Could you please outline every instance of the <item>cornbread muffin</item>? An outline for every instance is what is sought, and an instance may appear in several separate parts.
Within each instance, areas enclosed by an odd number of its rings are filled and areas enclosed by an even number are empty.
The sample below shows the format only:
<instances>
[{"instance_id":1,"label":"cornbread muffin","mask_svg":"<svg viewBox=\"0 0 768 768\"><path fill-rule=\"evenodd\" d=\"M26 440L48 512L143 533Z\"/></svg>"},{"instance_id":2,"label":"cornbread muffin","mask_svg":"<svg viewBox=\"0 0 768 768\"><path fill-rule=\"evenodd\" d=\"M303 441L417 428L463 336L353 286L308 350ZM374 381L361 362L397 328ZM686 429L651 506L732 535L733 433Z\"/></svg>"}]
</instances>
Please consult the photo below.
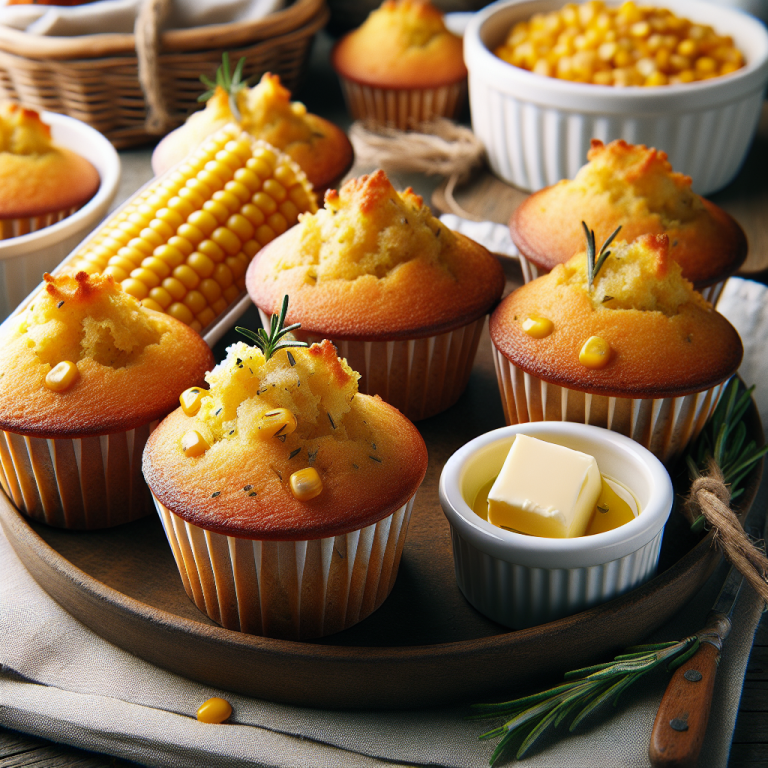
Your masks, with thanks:
<instances>
[{"instance_id":1,"label":"cornbread muffin","mask_svg":"<svg viewBox=\"0 0 768 768\"><path fill-rule=\"evenodd\" d=\"M0 240L29 233L50 225L72 214L86 203L97 191L100 185L99 173L86 159L67 149L57 147L52 143L50 127L41 121L38 112L12 104L0 105Z\"/></svg>"},{"instance_id":2,"label":"cornbread muffin","mask_svg":"<svg viewBox=\"0 0 768 768\"><path fill-rule=\"evenodd\" d=\"M744 351L736 330L681 276L680 266L671 259L668 235L644 235L630 243L615 241L590 290L587 281L587 258L584 251L509 295L491 316L490 329L507 423L547 420L581 421L619 431L641 442L664 461L672 460L699 431L715 406L724 384L739 366Z\"/></svg>"},{"instance_id":3,"label":"cornbread muffin","mask_svg":"<svg viewBox=\"0 0 768 768\"><path fill-rule=\"evenodd\" d=\"M352 145L343 130L327 120L308 112L302 103L290 101L290 92L281 84L279 76L265 73L256 87L239 90L235 97L240 116L234 116L228 93L219 85L203 111L192 114L183 125L166 136L158 145L152 154L152 168L156 175L160 175L184 158L210 135L228 123L236 122L248 133L283 151L300 166L315 189L320 193L340 180L353 163Z\"/></svg>"},{"instance_id":4,"label":"cornbread muffin","mask_svg":"<svg viewBox=\"0 0 768 768\"><path fill-rule=\"evenodd\" d=\"M385 0L381 7L370 14L362 26L343 37L335 46L331 55L331 62L341 81L348 107L353 117L402 129L411 128L421 122L438 117L457 118L462 111L466 95L467 70L463 60L462 39L446 29L442 13L426 0Z\"/></svg>"},{"instance_id":5,"label":"cornbread muffin","mask_svg":"<svg viewBox=\"0 0 768 768\"><path fill-rule=\"evenodd\" d=\"M414 420L433 415L452 405L465 389L485 318L501 296L505 281L500 263L483 246L443 226L410 188L398 194L382 170L347 182L340 191L328 191L323 210L301 216L299 224L268 245L255 258L246 274L247 288L264 321L277 310L284 294L292 296L288 321L302 323L297 337L310 341L330 338L353 367L361 371L361 391L379 395Z\"/></svg>"},{"instance_id":6,"label":"cornbread muffin","mask_svg":"<svg viewBox=\"0 0 768 768\"><path fill-rule=\"evenodd\" d=\"M204 373L214 365L211 352L199 335L175 319L146 309L124 292L107 276L82 274L45 277L45 288L10 326L0 346L0 367L3 385L0 391L0 453L3 488L21 510L33 519L59 527L92 529L111 526L140 517L148 511L148 496L140 474L139 459L144 443L155 423L176 406L183 389L202 382Z\"/></svg>"},{"instance_id":7,"label":"cornbread muffin","mask_svg":"<svg viewBox=\"0 0 768 768\"><path fill-rule=\"evenodd\" d=\"M568 260L583 246L584 238L581 222L586 221L594 230L598 241L604 240L620 225L622 238L631 241L643 234L668 235L670 245L670 255L682 268L683 275L714 304L727 277L736 272L747 257L747 240L738 223L722 209L692 192L690 177L674 172L664 152L619 140L606 145L593 138L587 162L572 180L565 180L532 194L513 214L510 223L512 237L526 262L524 266L529 278Z\"/></svg>"},{"instance_id":8,"label":"cornbread muffin","mask_svg":"<svg viewBox=\"0 0 768 768\"><path fill-rule=\"evenodd\" d=\"M181 408L166 418L148 440L142 464L187 591L199 608L225 627L265 636L302 639L333 633L364 619L384 601L394 583L414 497L427 469L427 454L423 439L408 420L379 398L357 394L357 375L337 354L329 341L306 348L281 349L267 358L261 350L240 342L229 347L226 358L206 378L211 387L190 416ZM190 448L189 435L203 441L199 449ZM313 474L308 493L305 480L294 479Z\"/></svg>"}]
</instances>

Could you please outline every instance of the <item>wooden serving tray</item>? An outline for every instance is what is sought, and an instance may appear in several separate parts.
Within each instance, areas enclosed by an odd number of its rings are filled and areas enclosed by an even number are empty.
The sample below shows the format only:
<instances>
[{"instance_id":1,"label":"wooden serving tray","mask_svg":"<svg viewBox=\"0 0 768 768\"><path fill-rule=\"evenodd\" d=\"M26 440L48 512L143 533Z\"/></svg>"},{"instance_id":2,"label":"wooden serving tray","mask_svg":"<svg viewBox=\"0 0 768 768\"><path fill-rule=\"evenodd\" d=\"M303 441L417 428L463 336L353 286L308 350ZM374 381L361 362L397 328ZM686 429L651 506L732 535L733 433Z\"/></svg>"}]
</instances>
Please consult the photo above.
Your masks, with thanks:
<instances>
[{"instance_id":1,"label":"wooden serving tray","mask_svg":"<svg viewBox=\"0 0 768 768\"><path fill-rule=\"evenodd\" d=\"M479 434L505 425L486 330L467 391L451 410L418 424L430 451L429 471L416 499L396 586L381 608L366 620L342 633L310 643L275 640L225 630L207 619L187 597L158 519L154 515L118 528L94 532L68 532L28 522L0 493L0 521L11 543L31 574L58 603L103 638L154 664L204 684L272 701L327 708L405 709L511 697L520 686L558 679L564 671L609 658L623 648L641 641L680 610L706 581L721 557L708 536L699 540L690 533L679 512L673 512L665 534L659 575L644 586L606 604L551 623L513 632L483 617L466 602L456 586L449 528L438 501L438 480L445 461L458 448ZM750 477L743 511L752 504L760 481L762 465ZM753 407L750 419L754 437L763 439L758 415ZM249 310L239 324L255 326L255 312ZM235 338L228 333L221 347Z\"/></svg>"}]
</instances>

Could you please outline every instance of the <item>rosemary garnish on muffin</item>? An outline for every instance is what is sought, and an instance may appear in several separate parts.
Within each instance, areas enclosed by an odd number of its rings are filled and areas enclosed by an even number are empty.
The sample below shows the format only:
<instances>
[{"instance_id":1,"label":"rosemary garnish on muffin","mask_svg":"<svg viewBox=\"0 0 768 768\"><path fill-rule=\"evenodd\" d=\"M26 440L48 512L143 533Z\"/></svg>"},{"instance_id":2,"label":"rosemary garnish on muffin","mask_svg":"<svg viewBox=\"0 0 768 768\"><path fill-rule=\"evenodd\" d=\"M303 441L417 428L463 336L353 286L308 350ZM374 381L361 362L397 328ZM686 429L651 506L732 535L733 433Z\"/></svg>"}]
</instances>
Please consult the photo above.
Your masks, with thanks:
<instances>
[{"instance_id":1,"label":"rosemary garnish on muffin","mask_svg":"<svg viewBox=\"0 0 768 768\"><path fill-rule=\"evenodd\" d=\"M196 100L200 102L208 101L215 93L217 87L221 87L227 94L231 111L237 121L242 120L237 104L237 93L247 86L247 81L242 80L242 75L246 57L241 58L236 66L234 73L230 73L230 64L228 51L222 54L222 65L217 68L215 82L203 74L199 79L209 89Z\"/></svg>"},{"instance_id":2,"label":"rosemary garnish on muffin","mask_svg":"<svg viewBox=\"0 0 768 768\"><path fill-rule=\"evenodd\" d=\"M285 336L300 327L300 323L295 323L284 328L285 317L287 312L289 298L286 294L283 299L282 306L279 314L272 314L271 325L269 332L262 328L255 332L243 327L236 327L236 331L245 336L262 351L265 361L270 359L272 355L281 349L285 349L293 347L309 347L308 343L297 340L293 338L284 339Z\"/></svg>"},{"instance_id":3,"label":"rosemary garnish on muffin","mask_svg":"<svg viewBox=\"0 0 768 768\"><path fill-rule=\"evenodd\" d=\"M596 247L594 231L589 229L583 220L581 223L584 230L587 242L588 282L589 290L592 291L594 281L597 275L611 251L607 250L621 229L621 225L606 239L596 257Z\"/></svg>"}]
</instances>

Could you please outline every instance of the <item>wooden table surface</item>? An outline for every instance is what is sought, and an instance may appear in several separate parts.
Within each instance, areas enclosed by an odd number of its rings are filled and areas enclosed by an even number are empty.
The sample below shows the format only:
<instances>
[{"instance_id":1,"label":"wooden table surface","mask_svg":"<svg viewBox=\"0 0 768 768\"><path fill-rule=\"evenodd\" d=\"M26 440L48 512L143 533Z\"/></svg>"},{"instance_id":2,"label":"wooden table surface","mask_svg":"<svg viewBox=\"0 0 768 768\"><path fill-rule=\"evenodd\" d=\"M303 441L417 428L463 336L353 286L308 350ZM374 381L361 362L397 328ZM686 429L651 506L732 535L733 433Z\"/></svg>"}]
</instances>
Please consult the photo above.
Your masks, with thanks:
<instances>
[{"instance_id":1,"label":"wooden table surface","mask_svg":"<svg viewBox=\"0 0 768 768\"><path fill-rule=\"evenodd\" d=\"M758 133L743 168L734 182L710 198L734 216L744 228L749 241L750 252L741 274L768 283L768 102L764 107ZM768 621L764 618L757 632L746 675L728 768L768 768ZM124 760L87 752L34 737L0 728L0 768L31 766L38 768L114 768L135 765ZM456 200L467 212L506 224L512 211L525 198L526 194L499 181L486 172L482 172L455 193ZM312 111L326 113L328 90L328 83L313 82L310 74L310 86L298 94ZM433 198L433 207L449 210L438 191ZM340 99L337 91L333 98Z\"/></svg>"}]
</instances>

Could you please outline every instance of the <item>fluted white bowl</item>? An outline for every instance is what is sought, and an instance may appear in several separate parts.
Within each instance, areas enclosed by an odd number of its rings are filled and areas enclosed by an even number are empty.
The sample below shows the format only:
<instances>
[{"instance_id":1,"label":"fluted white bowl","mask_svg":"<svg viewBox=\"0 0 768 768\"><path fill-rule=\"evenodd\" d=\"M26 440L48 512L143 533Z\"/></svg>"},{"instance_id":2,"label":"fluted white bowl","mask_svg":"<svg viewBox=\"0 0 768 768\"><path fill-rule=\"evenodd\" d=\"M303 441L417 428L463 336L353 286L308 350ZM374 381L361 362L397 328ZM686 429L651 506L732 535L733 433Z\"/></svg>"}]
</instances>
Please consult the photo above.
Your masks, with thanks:
<instances>
[{"instance_id":1,"label":"fluted white bowl","mask_svg":"<svg viewBox=\"0 0 768 768\"><path fill-rule=\"evenodd\" d=\"M557 10L565 0L500 0L477 14L468 25L464 38L464 55L469 74L470 104L473 130L484 144L492 171L501 179L532 192L573 176L585 162L592 137L608 142L619 138L665 151L674 169L692 177L694 191L705 196L723 187L735 177L747 153L758 124L768 73L768 32L761 22L744 12L699 0L663 0L660 4L679 16L712 26L719 34L729 34L745 56L747 66L729 75L695 83L650 87L615 87L577 83L537 75L503 61L490 52L503 41L514 23L528 19L535 13Z\"/></svg>"},{"instance_id":2,"label":"fluted white bowl","mask_svg":"<svg viewBox=\"0 0 768 768\"><path fill-rule=\"evenodd\" d=\"M457 584L468 601L480 612L502 625L517 629L545 623L610 600L644 583L656 573L664 527L673 506L672 480L659 460L645 448L627 437L599 427L567 422L536 422L505 427L477 437L453 454L443 467L439 487L441 506L450 524ZM561 539L529 536L502 529L479 517L471 508L478 491L499 473L516 435L521 433L594 455L602 474L620 482L636 497L640 512L633 520L613 530L589 536Z\"/></svg>"},{"instance_id":3,"label":"fluted white bowl","mask_svg":"<svg viewBox=\"0 0 768 768\"><path fill-rule=\"evenodd\" d=\"M77 153L91 162L100 174L100 186L93 198L77 211L58 222L29 233L0 241L0 320L6 318L40 283L43 273L52 271L105 217L118 189L121 171L120 159L112 144L100 132L80 121L67 116L49 112L41 112L41 120L50 126L54 143Z\"/></svg>"}]
</instances>

